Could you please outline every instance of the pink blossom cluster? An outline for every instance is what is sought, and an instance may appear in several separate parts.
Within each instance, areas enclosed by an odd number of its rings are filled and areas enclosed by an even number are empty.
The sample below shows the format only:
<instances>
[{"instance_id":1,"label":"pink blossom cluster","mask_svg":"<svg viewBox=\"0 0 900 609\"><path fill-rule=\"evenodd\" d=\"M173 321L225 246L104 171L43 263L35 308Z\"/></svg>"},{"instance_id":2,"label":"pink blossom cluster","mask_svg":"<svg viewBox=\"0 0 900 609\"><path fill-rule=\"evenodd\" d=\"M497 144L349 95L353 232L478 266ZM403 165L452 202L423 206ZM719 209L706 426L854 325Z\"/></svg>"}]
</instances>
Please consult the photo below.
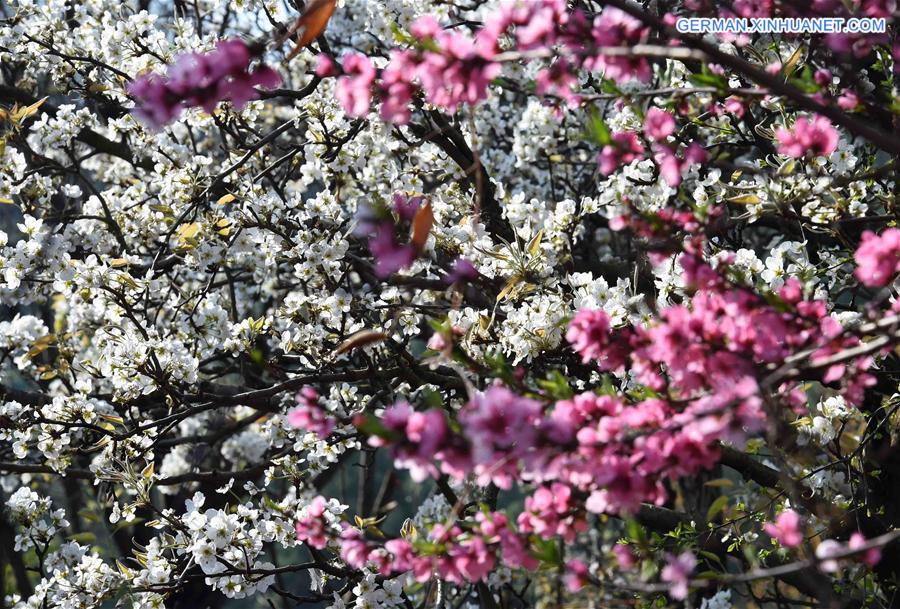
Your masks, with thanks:
<instances>
[{"instance_id":1,"label":"pink blossom cluster","mask_svg":"<svg viewBox=\"0 0 900 609\"><path fill-rule=\"evenodd\" d=\"M578 70L602 70L605 76L618 82L650 79L650 66L645 58L603 54L603 47L622 47L641 43L647 39L650 30L637 20L618 9L606 8L591 22L582 10L568 10L565 0L532 0L528 2L509 1L487 17L481 29L473 36L454 30L444 29L434 16L422 16L411 25L410 32L419 44L416 50L393 50L379 80L372 60L360 54L350 54L343 58L342 73L337 88L337 96L347 114L357 116L367 115L373 96L381 100L381 116L385 121L404 124L410 120L410 102L420 90L428 103L451 112L464 104L474 105L485 99L489 84L500 74L503 55L524 57L562 45L566 52L536 76L536 90L541 95L557 95L572 107L581 101L575 91ZM329 58L320 61L320 75L330 75L337 72L334 62ZM508 37L514 42L511 49L501 49L501 40Z\"/></svg>"},{"instance_id":2,"label":"pink blossom cluster","mask_svg":"<svg viewBox=\"0 0 900 609\"><path fill-rule=\"evenodd\" d=\"M814 82L822 89L814 95L815 99L824 105L830 104L832 100L832 96L830 88L834 80L834 74L828 69L820 68L814 72L813 77ZM858 94L850 88L843 88L838 91L838 95L836 99L836 104L843 110L848 111L852 111L861 105L861 101Z\"/></svg>"},{"instance_id":3,"label":"pink blossom cluster","mask_svg":"<svg viewBox=\"0 0 900 609\"><path fill-rule=\"evenodd\" d=\"M614 132L611 136L611 142L603 146L597 158L600 172L607 176L620 167L643 158L645 153L644 147L635 132Z\"/></svg>"},{"instance_id":4,"label":"pink blossom cluster","mask_svg":"<svg viewBox=\"0 0 900 609\"><path fill-rule=\"evenodd\" d=\"M359 569L373 564L380 574L389 575L411 571L418 581L427 581L435 574L442 579L458 584L484 580L498 563L498 557L502 556L503 563L512 568L536 569L538 562L529 552L521 536L514 531L505 514L501 512L477 512L473 522L467 524L465 530L457 524L437 524L432 527L425 541L414 543L402 538L392 539L380 544L367 540L359 529L346 524L341 536L341 557L351 567Z\"/></svg>"},{"instance_id":5,"label":"pink blossom cluster","mask_svg":"<svg viewBox=\"0 0 900 609\"><path fill-rule=\"evenodd\" d=\"M596 360L602 370L621 372L628 367L636 380L666 398L653 398L629 405L612 398L601 398L588 394L577 397L572 404L556 403L554 415L563 407L580 414L575 417L579 455L588 485L580 484L576 476L565 474L574 465L570 459L562 470L569 483L591 493L585 505L591 511L617 511L633 509L642 501L662 501L665 496L661 481L690 474L713 465L718 460L718 440L741 444L747 434L761 429L766 419L759 396L759 383L767 368L779 365L792 353L812 347L812 362L859 344L857 338L845 336L839 323L826 311L824 302L802 300L797 283L791 281L779 294L789 310L778 309L751 292L730 286L709 266L686 254L682 258L688 282L704 281L704 287L685 304L669 306L661 311L657 322L644 326L612 328L608 317L603 311L583 310L577 313L566 336L585 361ZM871 377L865 372L872 360L863 357L827 367L819 379L828 384L843 379L846 398L858 402ZM782 393L797 400L801 396L787 385Z\"/></svg>"},{"instance_id":6,"label":"pink blossom cluster","mask_svg":"<svg viewBox=\"0 0 900 609\"><path fill-rule=\"evenodd\" d=\"M692 165L704 162L708 158L705 150L699 143L692 143L679 154L676 147L668 143L667 139L675 132L676 125L674 116L669 112L656 108L650 108L645 117L643 128L643 136L652 143L652 149L661 175L670 186L674 188L681 184L683 173ZM597 158L600 172L608 176L620 167L645 158L646 150L637 132L616 132L611 135L611 142L603 146Z\"/></svg>"},{"instance_id":7,"label":"pink blossom cluster","mask_svg":"<svg viewBox=\"0 0 900 609\"><path fill-rule=\"evenodd\" d=\"M281 76L268 66L261 65L251 70L249 64L255 55L242 40L221 40L214 50L208 53L189 53L180 55L168 69L165 76L154 73L143 74L135 78L128 86L128 92L136 99L135 114L153 128L158 129L178 118L184 108L198 106L211 113L220 101L229 100L239 111L248 102L259 97L255 87L275 88L281 83Z\"/></svg>"},{"instance_id":8,"label":"pink blossom cluster","mask_svg":"<svg viewBox=\"0 0 900 609\"><path fill-rule=\"evenodd\" d=\"M811 362L821 360L859 344L859 339L846 334L837 319L828 313L825 301L804 299L798 280L789 280L778 293L783 306L777 307L752 291L730 284L723 275L694 254L687 252L679 258L687 284L698 290L688 304L670 306L660 311L659 320L651 325L611 330L607 343L615 341L616 347L611 350L600 348L583 336L581 322L570 326L569 339L582 354L600 352L599 362L602 369L615 370L620 362L614 356L610 362L603 360L622 352L622 341L627 341L631 368L640 382L656 391L665 391L680 398L694 399L709 392L721 395L729 393L737 387L752 387L767 368L779 365L794 352L812 349ZM819 380L832 384L842 379L845 397L852 402L861 401L863 388L873 380L866 372L871 363L871 357L862 357L826 366Z\"/></svg>"},{"instance_id":9,"label":"pink blossom cluster","mask_svg":"<svg viewBox=\"0 0 900 609\"><path fill-rule=\"evenodd\" d=\"M572 488L564 484L555 482L548 486L541 486L530 496L525 499L525 510L517 519L519 530L524 533L532 533L546 539L558 537L569 543L574 542L577 534L587 529L587 522L577 504L577 499L573 495Z\"/></svg>"},{"instance_id":10,"label":"pink blossom cluster","mask_svg":"<svg viewBox=\"0 0 900 609\"><path fill-rule=\"evenodd\" d=\"M702 397L681 411L663 399L648 399L630 405L614 397L587 392L555 403L548 409L542 402L520 396L501 385L494 385L472 399L458 414L460 433L451 432L441 411L414 412L404 401L386 410L382 421L388 432L369 441L378 446L390 446L398 466L410 468L417 480L442 472L458 480L473 472L478 483L508 489L519 479L538 484L518 522L520 529L543 536L569 536L583 527L584 509L597 513L635 511L644 500L659 504L665 500L664 479L675 478L712 466L718 457L716 446L720 439L742 440L745 429L758 429L763 420L754 384L742 379L729 388L724 381L718 394Z\"/></svg>"},{"instance_id":11,"label":"pink blossom cluster","mask_svg":"<svg viewBox=\"0 0 900 609\"><path fill-rule=\"evenodd\" d=\"M410 197L398 192L394 195L392 210L377 210L367 207L361 209L355 233L359 236L367 236L370 251L375 259L375 273L379 278L384 278L411 265L418 255L414 244L402 242L399 237L400 225L394 215L403 223L407 224L412 222L423 201L422 197Z\"/></svg>"},{"instance_id":12,"label":"pink blossom cluster","mask_svg":"<svg viewBox=\"0 0 900 609\"><path fill-rule=\"evenodd\" d=\"M854 255L857 266L855 273L856 277L865 285L872 287L880 287L889 283L900 269L900 229L890 228L877 235L869 230L863 233L861 243Z\"/></svg>"},{"instance_id":13,"label":"pink blossom cluster","mask_svg":"<svg viewBox=\"0 0 900 609\"><path fill-rule=\"evenodd\" d=\"M635 18L620 10L612 8L607 8L594 20L590 40L596 47L605 47L632 46L646 41L649 32L648 28ZM601 69L606 77L618 82L626 82L633 79L643 82L649 81L651 74L650 66L646 58L638 56L609 56L601 52L591 57L587 57L584 65L586 69Z\"/></svg>"},{"instance_id":14,"label":"pink blossom cluster","mask_svg":"<svg viewBox=\"0 0 900 609\"><path fill-rule=\"evenodd\" d=\"M361 532L348 526L342 538L344 559L353 566L375 563L385 574L411 570L422 580L435 572L450 581L479 580L500 561L510 566L528 566L538 538L571 540L586 527L586 512L634 512L642 502L661 504L666 498L665 482L709 468L718 461L720 440L740 444L767 422L759 395L762 376L792 353L811 347L813 361L860 343L844 333L821 301L803 299L798 282L788 282L779 293L779 306L731 283L697 256L686 252L680 259L688 284L701 288L686 303L665 307L655 323L614 328L606 312L587 309L577 312L566 336L586 362L596 361L602 370L631 371L633 377L652 391L652 397L631 401L622 397L586 392L551 403L520 395L498 383L477 394L454 415L439 409L417 411L405 401L386 408L370 444L389 448L397 466L410 469L415 480L446 474L459 482L473 474L477 483L508 489L520 481L535 485L514 527L502 514L477 514L475 526L437 525L425 545L399 539L381 545L366 540ZM870 360L863 357L826 368L819 379L828 384L844 378L847 399L859 399ZM691 555L672 556L662 575L675 599L684 597L695 561ZM788 545L795 543L798 523L787 512L766 528ZM792 406L802 404L802 393L790 384L780 388ZM587 574L576 569L570 573L572 586L585 582Z\"/></svg>"},{"instance_id":15,"label":"pink blossom cluster","mask_svg":"<svg viewBox=\"0 0 900 609\"><path fill-rule=\"evenodd\" d=\"M433 458L445 445L449 432L443 413L435 408L426 412L415 411L407 401L400 401L384 410L381 421L386 433L380 436L369 437L369 444L377 447L391 445L395 466L410 470L410 474L415 481L420 482L431 476L436 477L439 473L433 462Z\"/></svg>"},{"instance_id":16,"label":"pink blossom cluster","mask_svg":"<svg viewBox=\"0 0 900 609\"><path fill-rule=\"evenodd\" d=\"M293 427L315 433L322 439L327 439L336 426L336 420L325 412L318 402L319 397L315 389L309 386L304 386L297 395L298 406L288 413L287 422Z\"/></svg>"},{"instance_id":17,"label":"pink blossom cluster","mask_svg":"<svg viewBox=\"0 0 900 609\"><path fill-rule=\"evenodd\" d=\"M846 544L832 539L825 539L817 546L815 552L816 558L820 561L819 566L824 572L837 572L841 567L841 560L837 558L840 554L850 551L860 551L856 555L843 560L855 559L870 567L874 566L880 562L882 556L879 548L873 547L866 549L867 541L864 535L859 532L853 532Z\"/></svg>"},{"instance_id":18,"label":"pink blossom cluster","mask_svg":"<svg viewBox=\"0 0 900 609\"><path fill-rule=\"evenodd\" d=\"M790 129L782 127L777 129L775 135L779 145L779 153L795 158L801 158L808 154L812 156L828 156L836 150L839 138L838 134L828 119L817 114L812 120L800 116Z\"/></svg>"},{"instance_id":19,"label":"pink blossom cluster","mask_svg":"<svg viewBox=\"0 0 900 609\"><path fill-rule=\"evenodd\" d=\"M686 551L678 555L669 555L667 558L667 564L663 569L661 575L662 580L670 584L669 595L676 599L682 599L687 598L689 577L696 566L697 562L695 555L690 551Z\"/></svg>"},{"instance_id":20,"label":"pink blossom cluster","mask_svg":"<svg viewBox=\"0 0 900 609\"><path fill-rule=\"evenodd\" d=\"M328 526L324 516L327 501L323 496L316 496L305 509L305 513L296 522L295 527L298 540L305 542L310 546L317 549L323 549L327 546L328 538Z\"/></svg>"},{"instance_id":21,"label":"pink blossom cluster","mask_svg":"<svg viewBox=\"0 0 900 609\"><path fill-rule=\"evenodd\" d=\"M802 543L804 538L801 518L794 510L785 510L779 514L774 523L765 523L764 528L765 532L773 538L781 545L787 548L797 547Z\"/></svg>"}]
</instances>

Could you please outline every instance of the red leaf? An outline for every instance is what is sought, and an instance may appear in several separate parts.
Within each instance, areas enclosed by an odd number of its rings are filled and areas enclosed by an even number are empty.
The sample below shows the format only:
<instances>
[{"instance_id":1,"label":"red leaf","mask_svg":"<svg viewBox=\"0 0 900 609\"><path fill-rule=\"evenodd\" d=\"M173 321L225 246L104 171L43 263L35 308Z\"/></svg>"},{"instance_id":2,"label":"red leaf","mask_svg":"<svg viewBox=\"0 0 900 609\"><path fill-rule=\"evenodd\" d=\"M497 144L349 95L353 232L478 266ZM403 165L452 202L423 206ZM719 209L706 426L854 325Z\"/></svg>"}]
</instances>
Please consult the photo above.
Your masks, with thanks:
<instances>
[{"instance_id":1,"label":"red leaf","mask_svg":"<svg viewBox=\"0 0 900 609\"><path fill-rule=\"evenodd\" d=\"M431 203L427 202L418 209L413 220L412 227L412 234L410 242L417 253L421 252L427 240L434 222L434 218Z\"/></svg>"},{"instance_id":2,"label":"red leaf","mask_svg":"<svg viewBox=\"0 0 900 609\"><path fill-rule=\"evenodd\" d=\"M336 356L350 351L354 349L364 347L381 342L387 339L387 335L381 332L372 330L362 330L355 333L343 341L333 352L331 356Z\"/></svg>"},{"instance_id":3,"label":"red leaf","mask_svg":"<svg viewBox=\"0 0 900 609\"><path fill-rule=\"evenodd\" d=\"M336 7L336 0L311 0L305 11L288 31L287 36L292 36L302 29L295 46L287 58L290 59L324 32L328 22Z\"/></svg>"}]
</instances>

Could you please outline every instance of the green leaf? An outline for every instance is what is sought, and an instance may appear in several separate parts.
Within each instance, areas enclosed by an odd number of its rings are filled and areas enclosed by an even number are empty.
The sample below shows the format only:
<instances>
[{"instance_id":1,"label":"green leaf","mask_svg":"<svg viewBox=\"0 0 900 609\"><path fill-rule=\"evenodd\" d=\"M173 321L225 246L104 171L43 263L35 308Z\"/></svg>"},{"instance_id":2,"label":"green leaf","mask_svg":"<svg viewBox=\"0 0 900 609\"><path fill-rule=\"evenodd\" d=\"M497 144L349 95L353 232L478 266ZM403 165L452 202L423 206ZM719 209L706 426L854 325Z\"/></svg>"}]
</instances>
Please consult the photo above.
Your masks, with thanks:
<instances>
[{"instance_id":1,"label":"green leaf","mask_svg":"<svg viewBox=\"0 0 900 609\"><path fill-rule=\"evenodd\" d=\"M426 388L423 392L423 401L425 405L429 408L441 408L443 405L443 400L440 392L429 389Z\"/></svg>"},{"instance_id":2,"label":"green leaf","mask_svg":"<svg viewBox=\"0 0 900 609\"><path fill-rule=\"evenodd\" d=\"M557 542L553 539L543 539L535 537L532 540L535 558L546 564L553 565L560 565L562 562Z\"/></svg>"},{"instance_id":3,"label":"green leaf","mask_svg":"<svg viewBox=\"0 0 900 609\"><path fill-rule=\"evenodd\" d=\"M608 145L612 142L611 132L597 109L592 107L590 110L587 125L587 133L588 139L600 147Z\"/></svg>"},{"instance_id":4,"label":"green leaf","mask_svg":"<svg viewBox=\"0 0 900 609\"><path fill-rule=\"evenodd\" d=\"M689 76L689 81L693 84L699 87L714 87L718 89L724 89L727 85L726 77L709 72L705 67L703 72L698 74L693 74Z\"/></svg>"},{"instance_id":5,"label":"green leaf","mask_svg":"<svg viewBox=\"0 0 900 609\"><path fill-rule=\"evenodd\" d=\"M729 499L727 495L722 495L715 500L710 506L707 512L706 519L707 521L711 521L728 505Z\"/></svg>"},{"instance_id":6,"label":"green leaf","mask_svg":"<svg viewBox=\"0 0 900 609\"><path fill-rule=\"evenodd\" d=\"M565 376L561 374L558 370L554 370L549 373L548 378L538 380L537 384L549 394L554 400L563 400L570 399L574 394Z\"/></svg>"},{"instance_id":7,"label":"green leaf","mask_svg":"<svg viewBox=\"0 0 900 609\"><path fill-rule=\"evenodd\" d=\"M627 530L630 539L635 541L642 545L646 544L646 534L644 529L635 519L629 519L627 523Z\"/></svg>"},{"instance_id":8,"label":"green leaf","mask_svg":"<svg viewBox=\"0 0 900 609\"><path fill-rule=\"evenodd\" d=\"M717 479L710 480L704 483L704 486L711 487L729 487L734 486L734 482L727 478L719 478Z\"/></svg>"},{"instance_id":9,"label":"green leaf","mask_svg":"<svg viewBox=\"0 0 900 609\"><path fill-rule=\"evenodd\" d=\"M354 424L359 431L370 436L375 436L388 439L394 441L401 439L399 434L386 428L382 423L380 419L371 413L363 413L354 417Z\"/></svg>"}]
</instances>

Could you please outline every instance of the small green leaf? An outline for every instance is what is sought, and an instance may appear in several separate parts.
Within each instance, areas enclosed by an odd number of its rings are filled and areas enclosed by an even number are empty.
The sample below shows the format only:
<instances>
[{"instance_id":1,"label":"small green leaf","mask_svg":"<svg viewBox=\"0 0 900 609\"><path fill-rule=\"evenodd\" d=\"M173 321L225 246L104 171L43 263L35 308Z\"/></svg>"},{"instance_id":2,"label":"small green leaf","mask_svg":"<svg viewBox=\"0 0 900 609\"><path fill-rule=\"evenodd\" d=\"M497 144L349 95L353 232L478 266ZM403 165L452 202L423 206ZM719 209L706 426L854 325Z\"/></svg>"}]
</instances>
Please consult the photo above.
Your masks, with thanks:
<instances>
[{"instance_id":1,"label":"small green leaf","mask_svg":"<svg viewBox=\"0 0 900 609\"><path fill-rule=\"evenodd\" d=\"M590 108L587 126L587 136L592 142L601 147L610 144L612 141L611 133L609 128L596 108Z\"/></svg>"},{"instance_id":2,"label":"small green leaf","mask_svg":"<svg viewBox=\"0 0 900 609\"><path fill-rule=\"evenodd\" d=\"M706 519L707 521L711 521L728 505L729 499L726 495L722 495L715 500L710 506L707 512Z\"/></svg>"},{"instance_id":3,"label":"small green leaf","mask_svg":"<svg viewBox=\"0 0 900 609\"><path fill-rule=\"evenodd\" d=\"M689 76L689 81L697 86L710 87L714 87L718 89L724 89L727 85L727 80L723 76L710 72L704 68L703 72L699 74L693 74Z\"/></svg>"}]
</instances>

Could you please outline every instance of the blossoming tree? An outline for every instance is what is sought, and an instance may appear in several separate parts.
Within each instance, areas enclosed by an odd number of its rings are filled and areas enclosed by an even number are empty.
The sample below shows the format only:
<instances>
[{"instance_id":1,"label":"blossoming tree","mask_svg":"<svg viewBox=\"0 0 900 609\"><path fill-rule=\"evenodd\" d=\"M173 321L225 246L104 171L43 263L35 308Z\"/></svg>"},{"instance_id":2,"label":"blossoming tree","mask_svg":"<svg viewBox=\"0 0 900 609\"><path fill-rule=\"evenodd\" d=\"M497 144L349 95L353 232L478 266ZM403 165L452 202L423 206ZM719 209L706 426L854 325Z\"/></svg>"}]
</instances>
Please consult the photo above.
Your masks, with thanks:
<instances>
[{"instance_id":1,"label":"blossoming tree","mask_svg":"<svg viewBox=\"0 0 900 609\"><path fill-rule=\"evenodd\" d=\"M770 0L312 0L306 3L259 0L19 0L0 4L0 316L0 602L15 609L132 607L542 607L583 606L892 607L900 605L898 383L900 237L896 159L900 156L900 50L890 34L680 35L678 17L898 16L893 0L778 2Z\"/></svg>"}]
</instances>

